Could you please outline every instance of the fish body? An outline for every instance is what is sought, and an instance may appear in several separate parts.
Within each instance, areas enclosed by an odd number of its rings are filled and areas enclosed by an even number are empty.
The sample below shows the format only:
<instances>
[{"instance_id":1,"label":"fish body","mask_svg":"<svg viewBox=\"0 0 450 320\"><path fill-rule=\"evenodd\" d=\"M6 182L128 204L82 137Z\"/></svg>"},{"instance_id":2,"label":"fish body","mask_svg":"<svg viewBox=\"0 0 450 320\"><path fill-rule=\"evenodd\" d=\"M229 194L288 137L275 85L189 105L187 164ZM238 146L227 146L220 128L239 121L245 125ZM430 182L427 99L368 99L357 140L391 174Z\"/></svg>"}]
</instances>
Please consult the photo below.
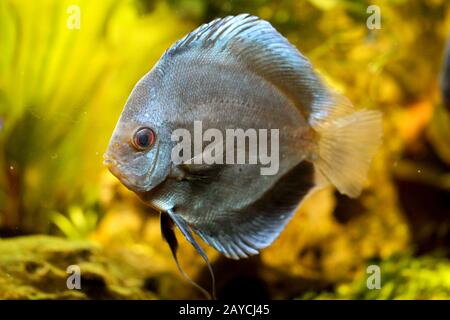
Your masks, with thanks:
<instances>
[{"instance_id":1,"label":"fish body","mask_svg":"<svg viewBox=\"0 0 450 320\"><path fill-rule=\"evenodd\" d=\"M371 160L381 139L381 114L376 111L356 111L350 102L327 86L316 73L307 59L267 22L251 15L244 14L215 20L198 28L168 49L151 71L140 80L132 91L114 131L105 158L105 163L117 178L151 207L168 214L174 223L197 249L201 250L192 235L193 230L207 243L226 256L237 259L255 254L272 243L284 228L303 199L315 188L331 182L342 193L354 197L359 195ZM195 121L202 123L202 130L215 129L225 134L229 128L264 130L279 130L279 161L277 173L268 175L261 174L262 164L215 164L175 163L171 154L177 143L171 138L174 131L182 127L195 137ZM170 228L162 226L166 239L172 239ZM142 141L145 148L135 146Z\"/></svg>"}]
</instances>

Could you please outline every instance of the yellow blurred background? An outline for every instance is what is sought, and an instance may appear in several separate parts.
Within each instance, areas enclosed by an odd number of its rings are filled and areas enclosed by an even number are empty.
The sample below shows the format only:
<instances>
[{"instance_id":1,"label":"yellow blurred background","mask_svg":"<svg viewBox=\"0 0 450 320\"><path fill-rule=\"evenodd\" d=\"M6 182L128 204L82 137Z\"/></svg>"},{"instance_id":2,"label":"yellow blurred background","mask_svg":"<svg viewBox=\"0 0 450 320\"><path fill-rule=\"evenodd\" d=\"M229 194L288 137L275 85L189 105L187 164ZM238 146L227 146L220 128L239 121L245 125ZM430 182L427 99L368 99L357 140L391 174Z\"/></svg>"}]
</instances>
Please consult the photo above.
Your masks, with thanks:
<instances>
[{"instance_id":1,"label":"yellow blurred background","mask_svg":"<svg viewBox=\"0 0 450 320\"><path fill-rule=\"evenodd\" d=\"M444 107L439 89L446 42L450 29L450 3L445 0L384 0L380 1L294 0L268 1L170 0L104 0L100 1L52 0L0 0L0 240L0 298L202 298L200 294L179 275L166 244L161 240L158 216L150 212L102 166L102 156L124 104L135 83L147 72L172 43L199 25L217 17L247 12L268 20L308 57L329 83L350 98L356 106L382 110L384 117L384 143L376 157L363 195L355 200L340 195L330 188L314 194L302 207L277 241L259 256L237 262L227 260L208 248L216 273L219 297L248 296L282 299L304 298L413 299L450 299L450 110ZM86 265L89 290L73 293L57 285L46 285L50 277L56 284L64 278L66 258ZM180 250L181 262L189 274L207 287L210 283L207 270L191 247L183 241ZM382 289L368 291L366 266L379 264L382 274ZM376 4L381 12L381 29L367 28L368 6ZM28 270L31 260L34 274L11 268L11 260ZM14 276L3 276L6 271Z\"/></svg>"}]
</instances>

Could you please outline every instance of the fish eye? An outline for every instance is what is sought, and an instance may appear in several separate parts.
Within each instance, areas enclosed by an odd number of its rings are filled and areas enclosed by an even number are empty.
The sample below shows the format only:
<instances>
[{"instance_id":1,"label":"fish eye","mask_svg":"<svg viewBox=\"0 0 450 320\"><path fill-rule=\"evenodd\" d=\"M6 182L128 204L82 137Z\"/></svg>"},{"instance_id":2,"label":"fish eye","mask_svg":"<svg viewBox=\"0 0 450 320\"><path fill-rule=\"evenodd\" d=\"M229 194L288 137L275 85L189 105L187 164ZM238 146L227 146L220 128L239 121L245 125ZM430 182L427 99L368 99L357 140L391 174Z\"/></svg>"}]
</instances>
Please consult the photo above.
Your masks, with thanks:
<instances>
[{"instance_id":1,"label":"fish eye","mask_svg":"<svg viewBox=\"0 0 450 320\"><path fill-rule=\"evenodd\" d=\"M138 150L146 150L150 148L153 144L155 140L155 134L153 130L147 127L145 127L137 130L134 135L132 142L133 146Z\"/></svg>"}]
</instances>

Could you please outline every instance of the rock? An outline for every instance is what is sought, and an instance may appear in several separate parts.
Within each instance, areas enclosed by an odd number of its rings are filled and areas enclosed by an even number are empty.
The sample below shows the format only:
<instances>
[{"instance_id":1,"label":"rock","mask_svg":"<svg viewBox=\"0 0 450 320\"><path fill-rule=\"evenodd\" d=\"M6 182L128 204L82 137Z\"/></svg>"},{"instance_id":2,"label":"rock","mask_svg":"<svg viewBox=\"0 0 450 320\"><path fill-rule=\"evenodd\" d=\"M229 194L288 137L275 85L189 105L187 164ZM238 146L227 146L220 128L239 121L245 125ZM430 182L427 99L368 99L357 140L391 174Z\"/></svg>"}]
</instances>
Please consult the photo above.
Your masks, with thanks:
<instances>
[{"instance_id":1,"label":"rock","mask_svg":"<svg viewBox=\"0 0 450 320\"><path fill-rule=\"evenodd\" d=\"M147 279L148 273L132 264L122 255L116 252L110 252L89 241L75 241L47 236L27 236L0 240L0 299L153 299L157 298L156 293L147 286ZM66 271L70 265L79 265L81 276L81 290L67 288L67 279L71 274Z\"/></svg>"}]
</instances>

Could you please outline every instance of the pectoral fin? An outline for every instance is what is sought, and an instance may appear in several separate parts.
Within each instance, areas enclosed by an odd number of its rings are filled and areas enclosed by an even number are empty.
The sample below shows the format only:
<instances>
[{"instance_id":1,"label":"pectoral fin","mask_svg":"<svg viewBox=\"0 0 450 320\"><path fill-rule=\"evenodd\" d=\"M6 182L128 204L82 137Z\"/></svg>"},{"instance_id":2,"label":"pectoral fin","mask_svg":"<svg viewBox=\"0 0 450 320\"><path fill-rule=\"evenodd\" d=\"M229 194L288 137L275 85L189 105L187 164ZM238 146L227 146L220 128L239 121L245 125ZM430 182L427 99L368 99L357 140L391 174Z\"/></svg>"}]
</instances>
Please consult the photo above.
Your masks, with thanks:
<instances>
[{"instance_id":1,"label":"pectoral fin","mask_svg":"<svg viewBox=\"0 0 450 320\"><path fill-rule=\"evenodd\" d=\"M181 164L176 167L177 169L178 179L181 180L197 181L202 180L202 181L213 180L217 178L220 172L223 168L222 165L216 164Z\"/></svg>"}]
</instances>

